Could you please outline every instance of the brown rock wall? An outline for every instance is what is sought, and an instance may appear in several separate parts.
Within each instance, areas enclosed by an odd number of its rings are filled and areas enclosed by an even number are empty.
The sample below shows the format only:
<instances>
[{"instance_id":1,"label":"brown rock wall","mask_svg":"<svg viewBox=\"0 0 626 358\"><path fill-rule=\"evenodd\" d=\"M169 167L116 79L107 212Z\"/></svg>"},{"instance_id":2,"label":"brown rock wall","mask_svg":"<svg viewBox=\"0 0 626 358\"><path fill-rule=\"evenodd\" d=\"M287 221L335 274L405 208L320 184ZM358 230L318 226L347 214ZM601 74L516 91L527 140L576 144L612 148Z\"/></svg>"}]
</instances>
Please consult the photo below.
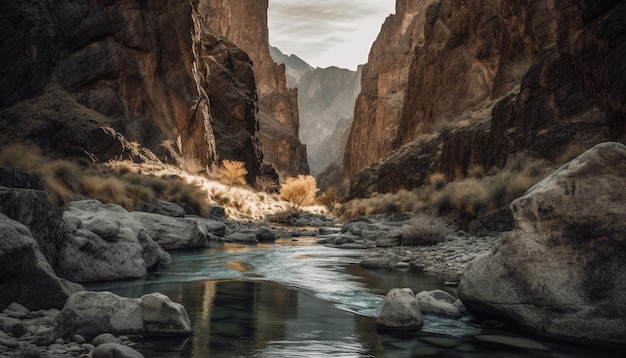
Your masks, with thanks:
<instances>
[{"instance_id":1,"label":"brown rock wall","mask_svg":"<svg viewBox=\"0 0 626 358\"><path fill-rule=\"evenodd\" d=\"M199 6L200 12L206 15L206 27L212 32L230 39L248 53L253 63L258 92L259 111L264 114L260 116L260 130L263 146L264 160L275 164L279 172L288 175L293 176L299 173L308 173L305 150L299 140L299 118L297 96L297 90L287 88L285 66L276 64L271 57L269 47L267 20L268 0L235 2L224 0L201 0ZM276 122L281 123L277 133Z\"/></svg>"},{"instance_id":2,"label":"brown rock wall","mask_svg":"<svg viewBox=\"0 0 626 358\"><path fill-rule=\"evenodd\" d=\"M378 154L387 158L353 178L352 195L370 195L371 178L376 178L378 192L396 191L410 183L421 183L426 173L443 172L450 178L466 174L471 164L479 164L486 168L503 166L511 155L524 155L556 161L571 144L585 149L605 140L624 140L626 122L624 113L624 65L625 38L620 19L625 16L626 6L621 2L579 2L564 0L551 2L529 1L524 2L502 1L493 6L493 10L478 13L477 2L453 2L441 1L439 6L433 5L427 11L425 46L416 49L412 64L403 116L395 145L403 155ZM426 149L416 144L433 135L438 137L438 148L430 160L424 163L411 159L410 152L420 153ZM404 183L395 183L397 177L404 177ZM425 148L432 148L432 141L426 141ZM472 33L467 31L474 28L480 29Z\"/></svg>"}]
</instances>

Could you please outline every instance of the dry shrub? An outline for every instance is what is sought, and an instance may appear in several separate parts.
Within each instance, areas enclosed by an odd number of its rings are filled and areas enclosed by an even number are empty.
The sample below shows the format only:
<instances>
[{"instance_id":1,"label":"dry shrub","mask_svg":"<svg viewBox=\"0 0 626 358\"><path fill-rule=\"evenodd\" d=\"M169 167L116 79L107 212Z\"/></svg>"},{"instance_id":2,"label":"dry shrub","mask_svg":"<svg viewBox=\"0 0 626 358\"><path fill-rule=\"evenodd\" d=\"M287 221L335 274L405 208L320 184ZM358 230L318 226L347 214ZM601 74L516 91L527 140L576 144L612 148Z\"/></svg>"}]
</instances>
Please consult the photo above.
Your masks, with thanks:
<instances>
[{"instance_id":1,"label":"dry shrub","mask_svg":"<svg viewBox=\"0 0 626 358\"><path fill-rule=\"evenodd\" d=\"M335 208L336 204L340 201L341 197L340 198L339 192L336 187L331 187L328 189L321 195L317 198L318 202L323 205L329 210L331 211Z\"/></svg>"},{"instance_id":2,"label":"dry shrub","mask_svg":"<svg viewBox=\"0 0 626 358\"><path fill-rule=\"evenodd\" d=\"M245 177L248 172L244 167L245 163L241 161L223 160L221 167L218 170L217 176L219 181L225 185L230 189L233 185L245 185L246 183Z\"/></svg>"},{"instance_id":3,"label":"dry shrub","mask_svg":"<svg viewBox=\"0 0 626 358\"><path fill-rule=\"evenodd\" d=\"M299 175L296 177L290 177L285 180L280 189L280 194L283 198L291 203L296 207L311 205L314 203L316 193L318 192L316 181L314 177L309 175Z\"/></svg>"},{"instance_id":4,"label":"dry shrub","mask_svg":"<svg viewBox=\"0 0 626 358\"><path fill-rule=\"evenodd\" d=\"M424 214L420 214L411 220L408 225L404 225L402 228L402 239L401 244L404 246L415 246L434 245L438 243L443 242L448 231L446 223L442 218Z\"/></svg>"},{"instance_id":5,"label":"dry shrub","mask_svg":"<svg viewBox=\"0 0 626 358\"><path fill-rule=\"evenodd\" d=\"M441 188L445 186L447 182L446 178L444 174L440 172L436 172L429 175L428 179L428 183L433 186L437 188Z\"/></svg>"},{"instance_id":6,"label":"dry shrub","mask_svg":"<svg viewBox=\"0 0 626 358\"><path fill-rule=\"evenodd\" d=\"M0 154L0 166L11 168L38 177L51 201L58 204L65 204L71 201L89 198L93 198L105 203L111 203L120 205L127 209L132 210L137 202L157 199L174 202L180 204L191 212L200 215L206 215L208 208L208 201L204 192L198 185L186 183L179 177L171 176L142 175L129 164L119 164L109 166L93 164L89 165L80 165L76 162L65 160L54 160L42 155L38 148L21 145L15 145L3 148Z\"/></svg>"}]
</instances>

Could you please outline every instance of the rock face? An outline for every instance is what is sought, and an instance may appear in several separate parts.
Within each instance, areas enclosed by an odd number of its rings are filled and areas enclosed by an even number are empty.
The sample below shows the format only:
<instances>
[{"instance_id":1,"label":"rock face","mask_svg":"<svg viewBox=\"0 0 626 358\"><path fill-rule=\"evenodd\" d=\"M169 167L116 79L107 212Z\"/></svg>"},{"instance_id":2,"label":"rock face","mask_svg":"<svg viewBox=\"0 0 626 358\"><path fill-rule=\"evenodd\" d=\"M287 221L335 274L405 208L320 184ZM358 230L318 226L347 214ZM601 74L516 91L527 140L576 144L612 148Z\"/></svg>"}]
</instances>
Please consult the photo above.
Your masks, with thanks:
<instances>
[{"instance_id":1,"label":"rock face","mask_svg":"<svg viewBox=\"0 0 626 358\"><path fill-rule=\"evenodd\" d=\"M510 205L516 227L491 253L472 262L463 273L459 288L459 295L469 310L477 313L501 316L512 320L538 333L564 338L609 343L626 343L626 318L620 312L626 311L626 284L622 279L626 274L626 224L623 219L626 215L626 194L622 188L626 185L626 146L618 143L604 143L593 148L561 168Z\"/></svg>"},{"instance_id":2,"label":"rock face","mask_svg":"<svg viewBox=\"0 0 626 358\"><path fill-rule=\"evenodd\" d=\"M278 172L291 176L301 173L308 173L308 165L306 159L306 148L300 142L298 138L299 130L299 121L297 97L297 90L287 88L286 81L285 66L276 64L271 57L269 46L267 20L268 0L249 2L235 2L224 0L199 1L199 10L205 17L205 26L210 32L227 38L231 40L248 53L254 65L254 73L258 93L260 133L265 161L275 164Z\"/></svg>"},{"instance_id":3,"label":"rock face","mask_svg":"<svg viewBox=\"0 0 626 358\"><path fill-rule=\"evenodd\" d=\"M363 68L361 78L361 91L357 98L354 113L354 119L344 157L344 171L347 177L352 178L360 171L386 155L392 150L398 134L406 92L408 88L409 73L414 47L424 45L424 26L426 22L426 10L431 1L396 0L396 14L388 17L371 49L367 63Z\"/></svg>"},{"instance_id":4,"label":"rock face","mask_svg":"<svg viewBox=\"0 0 626 358\"><path fill-rule=\"evenodd\" d=\"M57 324L55 330L56 337L68 338L78 334L88 340L90 340L103 333L120 334L165 335L189 335L193 332L189 317L183 306L173 302L165 295L158 293L145 295L140 298L123 298L109 292L94 292L86 291L72 295L67 301L56 320Z\"/></svg>"},{"instance_id":5,"label":"rock face","mask_svg":"<svg viewBox=\"0 0 626 358\"><path fill-rule=\"evenodd\" d=\"M0 304L6 306L14 302L19 303L31 310L54 308L61 308L70 295L83 289L81 286L57 277L52 268L40 251L28 228L22 224L8 218L4 215L0 214L0 268Z\"/></svg>"},{"instance_id":6,"label":"rock face","mask_svg":"<svg viewBox=\"0 0 626 358\"><path fill-rule=\"evenodd\" d=\"M314 68L303 60L294 54L288 55L285 54L279 49L270 45L270 54L274 62L278 64L285 64L286 74L287 79L286 84L288 88L297 88L301 78L308 72L314 70Z\"/></svg>"},{"instance_id":7,"label":"rock face","mask_svg":"<svg viewBox=\"0 0 626 358\"><path fill-rule=\"evenodd\" d=\"M8 26L3 27L3 68L12 69L2 76L2 88L15 89L2 99L2 123L9 124L12 137L34 139L43 149L62 155L83 156L86 151L94 158L105 160L118 156L134 156L128 141L135 141L157 153L164 153L160 145L165 140L179 141L179 153L209 165L216 160L215 145L209 114L209 100L206 94L208 82L201 59L200 28L194 27L195 10L188 1L173 1L145 4L128 1L102 3L90 0L74 1L60 0L47 3L32 1L2 4L2 12L7 14Z\"/></svg>"},{"instance_id":8,"label":"rock face","mask_svg":"<svg viewBox=\"0 0 626 358\"><path fill-rule=\"evenodd\" d=\"M298 126L296 91L286 89L284 69L271 62L267 40L267 1L238 3L203 0L171 0L155 3L140 3L133 1L60 0L44 3L28 0L0 5L6 24L1 30L2 47L0 87L7 90L0 102L0 127L7 140L31 140L45 151L62 156L83 157L101 161L122 157L138 160L154 159L154 152L161 160L178 161L192 160L211 167L220 158L243 160L248 170L248 183L253 184L260 173L263 158L259 133L259 103L263 114L280 124L280 129L289 134L290 153L278 153L278 144L268 143L269 150L276 149L265 158L287 167L292 174L306 168L304 149L297 140ZM250 57L234 43L246 44Z\"/></svg>"},{"instance_id":9,"label":"rock face","mask_svg":"<svg viewBox=\"0 0 626 358\"><path fill-rule=\"evenodd\" d=\"M443 0L425 7L421 31L413 39L408 72L404 99L399 116L387 116L392 111L370 110L369 120L360 120L359 112L385 98L374 93L364 105L359 100L344 162L346 175L353 180L351 196L366 196L374 191L386 192L423 185L428 173L441 172L450 178L467 174L468 168L475 164L488 168L504 166L511 152L553 161L571 145L587 148L607 140L623 141L626 125L624 104L624 62L617 60L624 57L624 32L615 29L626 12L626 5L618 1L593 1L580 3L568 0L539 2L501 0L486 9L480 1L458 2ZM402 32L402 27L389 20L379 36ZM363 95L372 87L363 76ZM370 67L379 58L374 45ZM381 63L373 73L385 70ZM372 132L374 143L367 138ZM380 117L389 122L373 120Z\"/></svg>"}]
</instances>

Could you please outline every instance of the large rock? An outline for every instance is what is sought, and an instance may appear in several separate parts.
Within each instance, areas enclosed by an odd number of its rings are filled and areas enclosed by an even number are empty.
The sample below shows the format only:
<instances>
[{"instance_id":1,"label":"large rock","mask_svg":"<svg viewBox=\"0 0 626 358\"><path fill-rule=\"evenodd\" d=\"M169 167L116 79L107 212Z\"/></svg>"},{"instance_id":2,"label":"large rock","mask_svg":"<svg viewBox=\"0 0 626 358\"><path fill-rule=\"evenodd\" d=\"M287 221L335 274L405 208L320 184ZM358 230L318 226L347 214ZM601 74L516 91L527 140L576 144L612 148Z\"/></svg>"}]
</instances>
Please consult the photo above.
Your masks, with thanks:
<instances>
[{"instance_id":1,"label":"large rock","mask_svg":"<svg viewBox=\"0 0 626 358\"><path fill-rule=\"evenodd\" d=\"M472 262L463 273L459 288L459 295L469 310L481 314L502 316L513 320L537 333L573 339L626 344L626 317L620 312L626 312L626 237L626 174L626 146L618 143L605 143L596 146L562 167L510 205L516 226L491 253Z\"/></svg>"},{"instance_id":2,"label":"large rock","mask_svg":"<svg viewBox=\"0 0 626 358\"><path fill-rule=\"evenodd\" d=\"M129 214L146 228L149 236L159 244L159 246L166 250L201 248L209 246L209 239L206 230L202 230L196 220L188 218L176 218L155 214L140 212L133 212Z\"/></svg>"},{"instance_id":3,"label":"large rock","mask_svg":"<svg viewBox=\"0 0 626 358\"><path fill-rule=\"evenodd\" d=\"M75 292L82 290L81 286L57 277L52 268L38 248L27 227L0 214L0 274L0 306L7 306L15 301L32 310L63 307L68 297Z\"/></svg>"},{"instance_id":4,"label":"large rock","mask_svg":"<svg viewBox=\"0 0 626 358\"><path fill-rule=\"evenodd\" d=\"M92 355L93 358L145 358L142 354L130 347L121 344L115 343L106 343L99 345L93 350Z\"/></svg>"},{"instance_id":5,"label":"large rock","mask_svg":"<svg viewBox=\"0 0 626 358\"><path fill-rule=\"evenodd\" d=\"M384 299L382 308L377 319L377 325L380 329L397 330L418 330L423 324L421 312L419 305L412 290L408 288L404 288L400 289L396 288L389 291Z\"/></svg>"},{"instance_id":6,"label":"large rock","mask_svg":"<svg viewBox=\"0 0 626 358\"><path fill-rule=\"evenodd\" d=\"M57 261L58 249L66 237L66 229L62 220L63 208L52 204L44 191L40 190L13 188L9 188L0 186L0 212L12 219L17 221L29 227L33 237L37 242L39 248L51 265L55 268ZM14 174L14 179L18 174Z\"/></svg>"},{"instance_id":7,"label":"large rock","mask_svg":"<svg viewBox=\"0 0 626 358\"><path fill-rule=\"evenodd\" d=\"M111 204L104 204L94 200L85 200L70 203L68 210L63 214L63 220L68 230L68 239L59 251L58 268L59 275L76 282L84 282L136 278L147 276L148 269L154 269L161 263L169 262L170 257L149 235L144 226L124 209L119 206Z\"/></svg>"},{"instance_id":8,"label":"large rock","mask_svg":"<svg viewBox=\"0 0 626 358\"><path fill-rule=\"evenodd\" d=\"M87 291L74 294L67 301L56 321L55 335L59 337L68 338L78 334L89 341L102 333L110 333L116 335L134 334L149 335L165 335L184 336L193 333L189 317L183 306L173 302L165 295L158 293L145 295L140 298L126 298L118 296L110 292L94 292Z\"/></svg>"}]
</instances>

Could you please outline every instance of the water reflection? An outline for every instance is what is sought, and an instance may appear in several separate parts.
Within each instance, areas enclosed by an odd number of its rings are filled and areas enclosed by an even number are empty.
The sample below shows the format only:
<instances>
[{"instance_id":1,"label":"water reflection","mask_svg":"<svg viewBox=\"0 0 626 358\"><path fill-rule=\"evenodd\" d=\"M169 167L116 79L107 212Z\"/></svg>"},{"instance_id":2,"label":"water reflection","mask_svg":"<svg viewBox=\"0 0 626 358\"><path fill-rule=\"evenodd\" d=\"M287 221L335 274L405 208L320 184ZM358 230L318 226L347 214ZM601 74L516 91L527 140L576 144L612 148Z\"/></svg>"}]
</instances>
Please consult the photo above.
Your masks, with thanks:
<instances>
[{"instance_id":1,"label":"water reflection","mask_svg":"<svg viewBox=\"0 0 626 358\"><path fill-rule=\"evenodd\" d=\"M159 292L184 305L192 320L194 335L186 339L173 338L145 339L136 348L147 357L416 357L424 356L461 357L521 357L532 356L555 357L583 357L591 353L600 353L595 349L571 348L551 342L545 344L547 350L526 349L503 344L501 340L481 340L479 335L504 336L515 339L511 331L483 327L473 322L471 317L455 320L425 315L423 331L416 333L377 333L375 319L381 307L384 294L393 287L410 287L416 292L423 290L443 289L455 295L455 289L443 286L443 278L411 270L365 270L357 263L365 252L339 250L318 246L304 240L283 242L275 245L245 245L226 243L210 249L191 252L172 252L172 264L144 279L93 284L87 288L98 290L109 290L126 297L138 297L146 293ZM612 352L601 352L607 357Z\"/></svg>"}]
</instances>

